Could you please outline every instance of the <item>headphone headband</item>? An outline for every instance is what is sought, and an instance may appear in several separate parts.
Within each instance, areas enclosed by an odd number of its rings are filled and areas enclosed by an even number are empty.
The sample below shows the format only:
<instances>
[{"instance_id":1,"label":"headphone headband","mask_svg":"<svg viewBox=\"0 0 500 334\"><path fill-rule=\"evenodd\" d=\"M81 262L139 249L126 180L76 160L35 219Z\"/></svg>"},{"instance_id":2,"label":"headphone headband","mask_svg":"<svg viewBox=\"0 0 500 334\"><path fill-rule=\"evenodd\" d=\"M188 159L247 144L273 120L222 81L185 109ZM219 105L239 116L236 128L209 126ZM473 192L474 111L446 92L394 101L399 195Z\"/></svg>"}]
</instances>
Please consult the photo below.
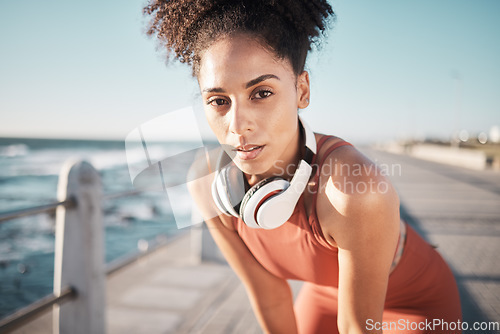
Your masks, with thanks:
<instances>
[{"instance_id":1,"label":"headphone headband","mask_svg":"<svg viewBox=\"0 0 500 334\"><path fill-rule=\"evenodd\" d=\"M304 160L308 161L308 153L307 149L309 149L312 156L310 158L312 162L312 158L317 152L317 145L315 137L313 132L300 116L299 117L299 123L302 127L304 131L305 140L306 152L304 159Z\"/></svg>"}]
</instances>

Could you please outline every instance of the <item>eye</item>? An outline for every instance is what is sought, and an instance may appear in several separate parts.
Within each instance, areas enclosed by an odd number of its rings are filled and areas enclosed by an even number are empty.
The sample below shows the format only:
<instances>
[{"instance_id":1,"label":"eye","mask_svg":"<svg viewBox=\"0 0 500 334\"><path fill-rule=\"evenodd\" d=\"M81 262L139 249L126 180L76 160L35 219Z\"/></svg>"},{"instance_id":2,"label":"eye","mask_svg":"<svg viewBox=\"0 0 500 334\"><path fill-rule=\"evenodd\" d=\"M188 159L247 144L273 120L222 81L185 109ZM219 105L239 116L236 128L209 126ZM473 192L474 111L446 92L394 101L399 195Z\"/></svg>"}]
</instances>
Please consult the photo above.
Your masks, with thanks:
<instances>
[{"instance_id":1,"label":"eye","mask_svg":"<svg viewBox=\"0 0 500 334\"><path fill-rule=\"evenodd\" d=\"M207 105L210 105L215 107L222 106L229 103L226 99L218 97L213 97L215 98L212 98L207 101Z\"/></svg>"},{"instance_id":2,"label":"eye","mask_svg":"<svg viewBox=\"0 0 500 334\"><path fill-rule=\"evenodd\" d=\"M251 99L264 99L269 97L274 94L273 93L271 90L267 89L261 89L254 93Z\"/></svg>"}]
</instances>

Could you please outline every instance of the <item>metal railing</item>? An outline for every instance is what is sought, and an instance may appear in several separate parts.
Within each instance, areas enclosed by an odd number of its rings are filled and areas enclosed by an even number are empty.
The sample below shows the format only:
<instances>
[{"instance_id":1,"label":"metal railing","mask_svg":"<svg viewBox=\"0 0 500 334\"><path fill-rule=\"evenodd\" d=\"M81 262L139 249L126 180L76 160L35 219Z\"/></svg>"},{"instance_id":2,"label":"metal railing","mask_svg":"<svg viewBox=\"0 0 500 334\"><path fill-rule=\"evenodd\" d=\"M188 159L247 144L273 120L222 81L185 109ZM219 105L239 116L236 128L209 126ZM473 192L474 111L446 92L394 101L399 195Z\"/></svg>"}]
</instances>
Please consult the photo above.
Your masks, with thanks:
<instances>
[{"instance_id":1,"label":"metal railing","mask_svg":"<svg viewBox=\"0 0 500 334\"><path fill-rule=\"evenodd\" d=\"M74 198L69 198L69 199L62 201L39 206L32 207L15 210L4 212L0 214L0 224L13 219L19 218L25 216L35 215L41 213L54 212L58 206L73 207L77 204Z\"/></svg>"},{"instance_id":2,"label":"metal railing","mask_svg":"<svg viewBox=\"0 0 500 334\"><path fill-rule=\"evenodd\" d=\"M141 190L131 190L102 196L100 176L89 163L80 161L65 165L59 177L58 196L59 202L11 211L0 214L0 224L16 218L43 213L56 212L56 229L54 275L54 292L11 314L0 320L0 333L15 330L38 317L49 309L53 307L54 323L54 333L105 333L105 276L133 262L163 245L159 243L145 252L127 258L115 260L106 267L104 263L102 211L100 205L101 201L141 194Z\"/></svg>"},{"instance_id":3,"label":"metal railing","mask_svg":"<svg viewBox=\"0 0 500 334\"><path fill-rule=\"evenodd\" d=\"M61 305L63 303L77 297L78 293L73 287L65 287L59 296L51 294L40 299L0 320L0 332L11 331L19 328L38 317L54 305L57 304Z\"/></svg>"}]
</instances>

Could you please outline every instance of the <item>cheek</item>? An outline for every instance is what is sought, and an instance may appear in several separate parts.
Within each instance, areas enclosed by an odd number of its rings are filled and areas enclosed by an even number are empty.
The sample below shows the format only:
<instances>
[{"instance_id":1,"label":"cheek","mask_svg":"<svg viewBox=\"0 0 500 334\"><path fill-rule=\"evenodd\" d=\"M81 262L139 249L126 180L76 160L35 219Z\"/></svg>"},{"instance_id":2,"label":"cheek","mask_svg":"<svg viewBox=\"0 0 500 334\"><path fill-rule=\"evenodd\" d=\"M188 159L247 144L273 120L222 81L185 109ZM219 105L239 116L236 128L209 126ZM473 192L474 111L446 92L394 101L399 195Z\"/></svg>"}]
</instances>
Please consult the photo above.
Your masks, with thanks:
<instances>
[{"instance_id":1,"label":"cheek","mask_svg":"<svg viewBox=\"0 0 500 334\"><path fill-rule=\"evenodd\" d=\"M297 111L292 108L290 108L283 112L283 116L276 120L276 123L271 126L274 130L273 132L277 134L277 140L279 140L281 144L288 144L292 140L295 135L297 128Z\"/></svg>"},{"instance_id":2,"label":"cheek","mask_svg":"<svg viewBox=\"0 0 500 334\"><path fill-rule=\"evenodd\" d=\"M275 126L279 127L281 129L289 129L297 122L298 112L297 105L293 99L293 97L291 94L287 96L287 98L282 100L279 106L274 110L279 110L279 111L274 118L274 122L276 122Z\"/></svg>"},{"instance_id":3,"label":"cheek","mask_svg":"<svg viewBox=\"0 0 500 334\"><path fill-rule=\"evenodd\" d=\"M223 139L227 131L227 125L226 127L225 117L217 114L210 110L205 110L205 115L208 123L211 129L216 136L219 140Z\"/></svg>"}]
</instances>

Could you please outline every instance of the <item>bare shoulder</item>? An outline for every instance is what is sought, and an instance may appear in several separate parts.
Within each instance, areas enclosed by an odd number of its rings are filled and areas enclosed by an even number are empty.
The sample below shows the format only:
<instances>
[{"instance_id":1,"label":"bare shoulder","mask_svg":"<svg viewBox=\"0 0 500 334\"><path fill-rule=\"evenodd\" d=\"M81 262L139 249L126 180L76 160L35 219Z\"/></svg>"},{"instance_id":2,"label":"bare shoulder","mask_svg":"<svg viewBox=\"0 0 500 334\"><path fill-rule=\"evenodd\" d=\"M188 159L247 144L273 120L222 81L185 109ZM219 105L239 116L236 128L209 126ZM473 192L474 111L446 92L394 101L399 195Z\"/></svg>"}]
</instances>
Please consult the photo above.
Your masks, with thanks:
<instances>
[{"instance_id":1,"label":"bare shoulder","mask_svg":"<svg viewBox=\"0 0 500 334\"><path fill-rule=\"evenodd\" d=\"M212 193L212 185L215 175L215 168L217 160L220 154L220 148L200 153L194 160L188 171L188 179L187 185L191 195L207 224L212 224L217 223L220 221L223 225L232 230L234 229L230 218L225 215L218 210L213 200Z\"/></svg>"},{"instance_id":2,"label":"bare shoulder","mask_svg":"<svg viewBox=\"0 0 500 334\"><path fill-rule=\"evenodd\" d=\"M343 248L350 248L352 243L359 241L361 236L365 235L368 239L382 231L396 232L399 228L399 200L396 192L387 176L386 172L352 146L344 146L336 149L326 157L320 171L320 181L316 209L320 225L326 238L332 245Z\"/></svg>"}]
</instances>

